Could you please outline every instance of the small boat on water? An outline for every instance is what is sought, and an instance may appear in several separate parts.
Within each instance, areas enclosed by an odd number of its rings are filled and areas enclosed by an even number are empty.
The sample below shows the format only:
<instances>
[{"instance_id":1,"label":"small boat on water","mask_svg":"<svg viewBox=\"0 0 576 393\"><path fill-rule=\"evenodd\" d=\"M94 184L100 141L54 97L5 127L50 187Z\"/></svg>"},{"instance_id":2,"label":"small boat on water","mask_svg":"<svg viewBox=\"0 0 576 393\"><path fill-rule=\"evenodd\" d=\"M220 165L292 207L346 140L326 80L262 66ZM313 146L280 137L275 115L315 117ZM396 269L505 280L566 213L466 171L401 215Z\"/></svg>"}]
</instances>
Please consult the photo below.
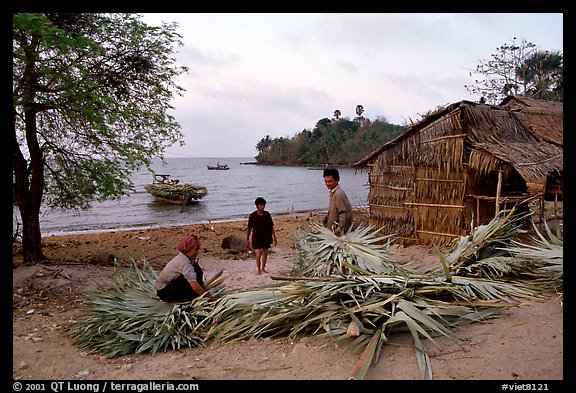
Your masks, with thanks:
<instances>
[{"instance_id":1,"label":"small boat on water","mask_svg":"<svg viewBox=\"0 0 576 393\"><path fill-rule=\"evenodd\" d=\"M207 195L207 188L204 186L185 183L180 183L178 179L170 180L170 175L164 174L154 174L153 182L145 186L146 191L155 197L160 202L179 205L185 205L194 201L197 201L203 198Z\"/></svg>"},{"instance_id":2,"label":"small boat on water","mask_svg":"<svg viewBox=\"0 0 576 393\"><path fill-rule=\"evenodd\" d=\"M220 164L219 161L216 165L212 165L208 164L207 167L207 169L212 170L228 170L230 169L228 165L226 164Z\"/></svg>"}]
</instances>

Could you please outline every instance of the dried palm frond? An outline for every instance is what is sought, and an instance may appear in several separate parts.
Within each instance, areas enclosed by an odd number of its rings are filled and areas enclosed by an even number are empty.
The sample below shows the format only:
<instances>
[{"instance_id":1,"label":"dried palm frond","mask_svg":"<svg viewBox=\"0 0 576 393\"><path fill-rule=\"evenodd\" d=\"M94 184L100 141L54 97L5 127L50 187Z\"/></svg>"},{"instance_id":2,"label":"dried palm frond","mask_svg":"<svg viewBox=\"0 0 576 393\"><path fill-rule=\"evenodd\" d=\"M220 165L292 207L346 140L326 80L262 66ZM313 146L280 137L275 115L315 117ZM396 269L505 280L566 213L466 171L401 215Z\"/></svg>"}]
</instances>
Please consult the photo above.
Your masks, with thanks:
<instances>
[{"instance_id":1,"label":"dried palm frond","mask_svg":"<svg viewBox=\"0 0 576 393\"><path fill-rule=\"evenodd\" d=\"M298 259L297 269L293 270L292 274L310 277L318 277L329 276L333 274L340 274L344 271L351 270L357 274L379 274L389 272L405 271L386 251L392 243L393 235L379 236L379 231L368 225L360 225L339 236L335 235L332 231L313 221L307 231L300 231L295 233L297 241Z\"/></svg>"},{"instance_id":2,"label":"dried palm frond","mask_svg":"<svg viewBox=\"0 0 576 393\"><path fill-rule=\"evenodd\" d=\"M470 274L470 270L469 266L480 260L488 257L492 258L507 254L502 249L510 244L513 239L517 238L519 234L526 233L525 225L525 221L529 213L516 214L515 207L509 210L502 211L487 224L478 226L472 229L469 235L459 237L453 242L451 250L445 256L445 260L452 274L460 275L463 274ZM439 272L441 267L436 267L430 272ZM502 269L506 270L508 266L502 265ZM494 264L493 267L499 267Z\"/></svg>"},{"instance_id":3,"label":"dried palm frond","mask_svg":"<svg viewBox=\"0 0 576 393\"><path fill-rule=\"evenodd\" d=\"M421 312L431 317L419 316L416 323L425 325L419 331L433 330L447 335L442 323L457 325L450 319L459 314L454 310L460 308L459 316L472 314L474 310L465 305L453 305L452 301L465 298L470 285L463 291L456 285L425 277L408 278L404 276L377 276L333 277L329 280L299 281L266 287L252 291L233 293L222 291L220 299L215 303L201 297L187 303L171 305L161 301L155 296L154 283L157 276L154 271L142 272L134 262L129 274L119 274L116 290L98 291L87 295L89 303L83 318L70 329L70 333L79 347L115 356L151 351L200 346L210 339L226 342L256 337L286 336L293 337L300 332L313 334L324 332L331 337L345 339L348 325L353 321L358 324L361 335L357 345L367 342L377 326L385 328L387 334L397 328L400 316L396 315L398 310L415 317L414 308L407 309L406 298L425 311L428 303L433 301L432 310ZM445 308L449 314L442 315ZM399 319L387 322L392 317Z\"/></svg>"},{"instance_id":4,"label":"dried palm frond","mask_svg":"<svg viewBox=\"0 0 576 393\"><path fill-rule=\"evenodd\" d=\"M209 291L221 297L214 303L202 297L187 303L173 305L164 303L156 297L154 286L157 275L151 268L140 270L135 263L127 274L119 275L116 290L96 292L88 296L89 305L84 316L70 331L79 347L113 356L204 345L210 340L226 342L265 337L281 337L294 338L300 334L327 336L333 341L346 343L345 349L365 351L351 375L352 379L362 379L370 363L377 360L383 345L388 344L393 332L408 331L412 334L418 364L424 378L432 378L430 362L424 339L432 341L437 334L454 338L453 327L497 317L518 301L537 299L540 291L524 282L520 273L510 279L508 273L519 273L532 249L491 249L509 256L495 256L479 259L469 252L463 252L466 262L455 271L445 263L446 271L420 273L403 268L385 253L388 237L379 235L369 227L360 227L339 237L317 224L312 231L298 234L298 257L295 261L301 276L272 277L283 282L243 292L233 292L223 288L223 282L216 280ZM506 228L505 223L494 223L482 237L484 246L494 238L509 239L496 230ZM548 277L551 265L536 264L530 271L531 279ZM511 225L510 231L517 232L517 225ZM508 214L503 219L515 222ZM502 240L495 244L508 244Z\"/></svg>"},{"instance_id":5,"label":"dried palm frond","mask_svg":"<svg viewBox=\"0 0 576 393\"><path fill-rule=\"evenodd\" d=\"M540 232L534 223L532 223L536 236L531 236L531 244L525 244L515 240L513 241L511 246L501 248L501 250L510 253L515 262L522 266L517 269L517 274L528 277L528 282L532 285L541 289L560 291L563 289L563 238L559 231L555 236L545 221L545 227L548 239Z\"/></svg>"},{"instance_id":6,"label":"dried palm frond","mask_svg":"<svg viewBox=\"0 0 576 393\"><path fill-rule=\"evenodd\" d=\"M177 349L184 346L192 347L203 346L205 341L201 333L196 332L196 326L204 319L213 304L203 297L187 303L173 304L166 303L157 298L154 284L158 276L145 259L142 271L133 259L128 269L119 271L115 278L115 287L111 290L100 290L85 294L88 305L82 318L69 329L68 333L79 347L90 351L103 353L110 357L127 355L148 351L155 353L160 349ZM223 291L221 281L212 279L211 284L215 293Z\"/></svg>"},{"instance_id":7,"label":"dried palm frond","mask_svg":"<svg viewBox=\"0 0 576 393\"><path fill-rule=\"evenodd\" d=\"M347 379L352 380L363 379L370 366L373 361L374 357L376 353L382 337L382 330L378 329L373 335L352 372L351 376Z\"/></svg>"},{"instance_id":8,"label":"dried palm frond","mask_svg":"<svg viewBox=\"0 0 576 393\"><path fill-rule=\"evenodd\" d=\"M442 266L430 270L429 273L439 274L442 270L448 280L455 275L467 277L484 277L494 280L505 280L514 284L516 288L523 288L527 291L540 290L557 290L563 288L563 243L561 233L554 235L545 222L547 238L541 233L533 222L532 223L536 236L530 238L530 244L526 244L517 240L518 235L528 231L523 228L526 215L514 215L512 210L493 219L489 224L478 227L480 231L474 231L468 236L463 236L455 242L455 247L446 255L441 255L437 249Z\"/></svg>"}]
</instances>

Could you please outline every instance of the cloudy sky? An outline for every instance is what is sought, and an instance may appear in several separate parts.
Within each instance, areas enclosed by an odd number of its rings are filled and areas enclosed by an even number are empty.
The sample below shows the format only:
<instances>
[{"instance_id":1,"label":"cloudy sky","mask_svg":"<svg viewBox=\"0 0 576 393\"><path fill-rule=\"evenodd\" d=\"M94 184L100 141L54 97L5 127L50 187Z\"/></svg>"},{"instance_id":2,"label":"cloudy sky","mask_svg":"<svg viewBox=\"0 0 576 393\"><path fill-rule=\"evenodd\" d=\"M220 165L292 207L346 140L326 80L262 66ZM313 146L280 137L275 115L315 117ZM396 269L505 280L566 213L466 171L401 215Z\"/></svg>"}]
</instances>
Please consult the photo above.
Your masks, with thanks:
<instances>
[{"instance_id":1,"label":"cloudy sky","mask_svg":"<svg viewBox=\"0 0 576 393\"><path fill-rule=\"evenodd\" d=\"M469 75L481 61L489 60L501 45L526 40L537 45L540 50L563 50L563 15L559 13L456 13L358 13L246 13L236 14L214 13L177 13L173 14L141 14L144 23L157 26L164 22L178 22L177 32L183 36L184 47L178 47L177 64L189 67L189 72L179 77L178 82L186 91L172 103L175 108L174 114L185 135L186 146L175 145L166 151L166 157L254 157L257 153L255 146L262 137L292 137L304 129L312 130L319 119L332 118L335 110L340 110L343 117L354 118L356 105L364 106L364 117L372 120L383 118L392 123L403 125L438 106L463 100L478 101L479 97L471 95L465 88L477 75Z\"/></svg>"}]
</instances>

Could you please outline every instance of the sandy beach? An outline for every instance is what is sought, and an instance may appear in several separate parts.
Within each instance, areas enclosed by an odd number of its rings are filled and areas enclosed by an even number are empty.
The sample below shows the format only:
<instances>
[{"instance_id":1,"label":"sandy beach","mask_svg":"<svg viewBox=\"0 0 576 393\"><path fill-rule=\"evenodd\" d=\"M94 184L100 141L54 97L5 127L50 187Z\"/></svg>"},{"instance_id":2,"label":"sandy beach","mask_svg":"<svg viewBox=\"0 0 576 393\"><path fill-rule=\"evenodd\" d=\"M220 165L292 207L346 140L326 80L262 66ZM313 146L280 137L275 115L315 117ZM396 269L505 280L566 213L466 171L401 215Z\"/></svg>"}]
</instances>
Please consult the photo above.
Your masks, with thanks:
<instances>
[{"instance_id":1,"label":"sandy beach","mask_svg":"<svg viewBox=\"0 0 576 393\"><path fill-rule=\"evenodd\" d=\"M210 345L204 348L190 348L159 353L154 356L144 354L110 359L98 354L87 354L75 347L65 333L67 327L82 315L86 292L109 287L115 274L114 258L123 263L144 258L157 270L176 254L175 246L184 234L194 231L202 241L200 263L208 278L222 270L227 287L244 290L275 282L273 278L288 271L294 262L295 232L313 221L322 219L322 213L307 213L297 215L273 216L279 243L272 248L267 268L270 274L257 274L253 254L222 248L222 240L229 236L245 239L246 221L240 221L200 224L179 227L144 229L44 237L43 248L49 262L32 266L23 266L19 261L18 247L14 246L14 259L18 266L13 271L13 379L51 380L57 379L96 380L344 380L348 378L360 355L318 337L302 336L295 340L277 339L251 340L223 345ZM511 310L508 315L493 320L460 327L457 332L459 339L455 341L442 337L426 344L430 352L434 380L563 380L563 311L562 294L550 294L544 302L528 302ZM365 376L370 380L417 380L421 378L409 335L398 334ZM395 258L409 261L412 266L426 268L440 262L430 248L420 246L394 247Z\"/></svg>"}]
</instances>

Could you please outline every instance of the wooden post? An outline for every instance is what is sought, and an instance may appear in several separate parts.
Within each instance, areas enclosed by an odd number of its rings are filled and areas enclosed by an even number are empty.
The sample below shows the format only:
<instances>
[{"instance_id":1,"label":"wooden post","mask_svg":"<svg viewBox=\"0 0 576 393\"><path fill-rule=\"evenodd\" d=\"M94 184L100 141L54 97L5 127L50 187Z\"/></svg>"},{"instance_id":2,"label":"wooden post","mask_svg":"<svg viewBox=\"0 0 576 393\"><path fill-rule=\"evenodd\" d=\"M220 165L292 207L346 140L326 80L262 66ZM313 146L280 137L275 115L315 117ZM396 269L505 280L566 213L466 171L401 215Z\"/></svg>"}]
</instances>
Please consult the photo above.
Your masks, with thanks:
<instances>
[{"instance_id":1,"label":"wooden post","mask_svg":"<svg viewBox=\"0 0 576 393\"><path fill-rule=\"evenodd\" d=\"M182 207L181 205L180 213L184 212L186 206L188 202L191 198L191 194L189 191L185 196L183 200Z\"/></svg>"},{"instance_id":2,"label":"wooden post","mask_svg":"<svg viewBox=\"0 0 576 393\"><path fill-rule=\"evenodd\" d=\"M477 211L476 225L473 227L479 226L480 224L480 198L478 197L476 197L476 213Z\"/></svg>"},{"instance_id":3,"label":"wooden post","mask_svg":"<svg viewBox=\"0 0 576 393\"><path fill-rule=\"evenodd\" d=\"M554 197L555 197L554 202L554 219L556 219L557 215L557 207L558 197L558 193L555 192Z\"/></svg>"},{"instance_id":4,"label":"wooden post","mask_svg":"<svg viewBox=\"0 0 576 393\"><path fill-rule=\"evenodd\" d=\"M498 216L500 209L500 201L502 182L502 177L503 171L499 169L498 174L498 179L496 195L495 210L495 216Z\"/></svg>"},{"instance_id":5,"label":"wooden post","mask_svg":"<svg viewBox=\"0 0 576 393\"><path fill-rule=\"evenodd\" d=\"M540 202L540 212L539 229L542 230L544 226L543 221L544 223L545 211L545 193L541 195Z\"/></svg>"}]
</instances>

